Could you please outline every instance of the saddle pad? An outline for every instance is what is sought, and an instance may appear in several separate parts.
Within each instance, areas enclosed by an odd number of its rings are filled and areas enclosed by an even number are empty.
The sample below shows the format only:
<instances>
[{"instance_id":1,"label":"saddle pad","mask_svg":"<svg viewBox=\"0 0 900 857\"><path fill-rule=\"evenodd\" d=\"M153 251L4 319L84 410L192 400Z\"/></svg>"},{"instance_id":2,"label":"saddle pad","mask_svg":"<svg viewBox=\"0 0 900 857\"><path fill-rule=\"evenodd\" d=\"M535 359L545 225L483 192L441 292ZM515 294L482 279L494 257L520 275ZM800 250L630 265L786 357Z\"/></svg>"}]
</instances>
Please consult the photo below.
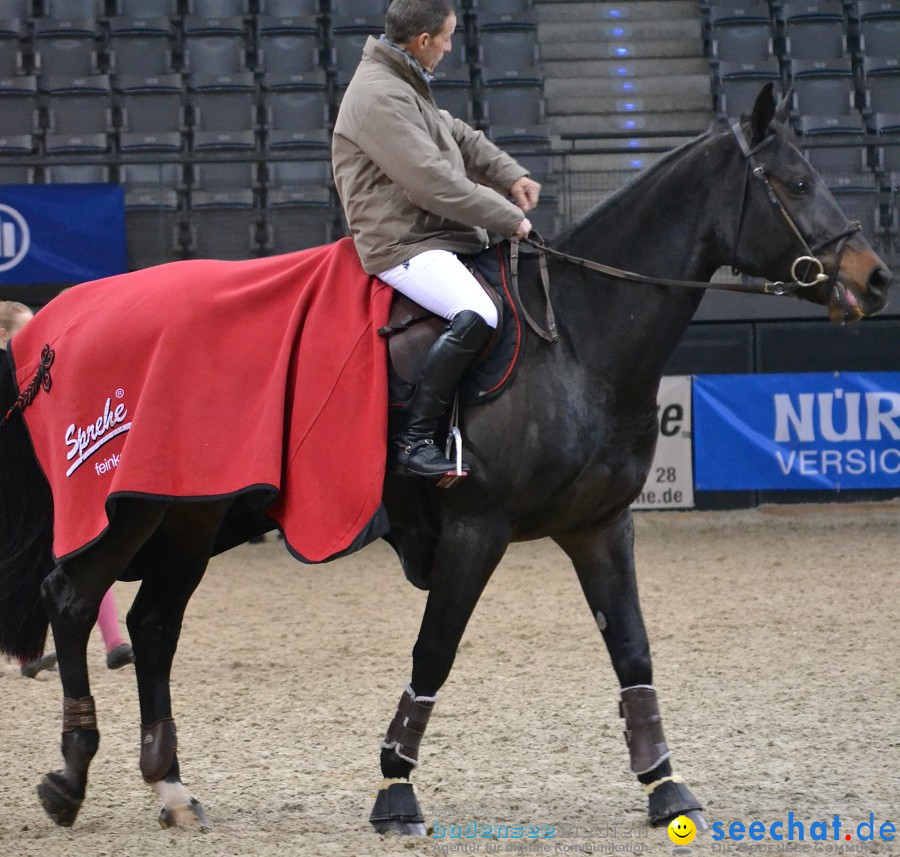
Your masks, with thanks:
<instances>
[{"instance_id":1,"label":"saddle pad","mask_svg":"<svg viewBox=\"0 0 900 857\"><path fill-rule=\"evenodd\" d=\"M502 298L502 324L499 337L484 360L469 371L460 383L460 397L463 405L472 405L487 402L501 393L512 380L523 339L521 304L510 288L508 258L509 248L508 241L473 256L459 256L464 264L477 270ZM391 408L396 411L404 410L408 405L415 387L403 381L395 371L391 373L389 392Z\"/></svg>"},{"instance_id":2,"label":"saddle pad","mask_svg":"<svg viewBox=\"0 0 900 857\"><path fill-rule=\"evenodd\" d=\"M23 414L41 466L51 486L55 509L54 553L59 560L82 551L105 533L118 496L195 500L262 493L269 505L266 513L281 529L291 552L304 561L325 561L381 535L387 528L381 502L387 435L386 346L376 329L387 321L392 289L362 271L350 238L335 244L280 256L237 262L203 260L176 262L80 285L55 298L12 340L10 348L20 392L35 378L45 344L54 352L49 390L41 389Z\"/></svg>"}]
</instances>

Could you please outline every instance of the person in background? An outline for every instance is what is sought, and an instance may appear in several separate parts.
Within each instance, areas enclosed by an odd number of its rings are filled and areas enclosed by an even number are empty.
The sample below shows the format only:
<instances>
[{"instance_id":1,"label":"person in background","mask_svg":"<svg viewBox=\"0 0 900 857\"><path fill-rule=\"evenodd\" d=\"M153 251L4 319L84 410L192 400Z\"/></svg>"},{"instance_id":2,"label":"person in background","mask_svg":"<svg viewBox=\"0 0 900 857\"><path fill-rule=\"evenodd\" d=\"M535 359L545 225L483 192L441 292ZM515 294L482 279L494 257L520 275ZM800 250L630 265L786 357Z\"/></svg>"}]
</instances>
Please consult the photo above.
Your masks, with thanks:
<instances>
[{"instance_id":1,"label":"person in background","mask_svg":"<svg viewBox=\"0 0 900 857\"><path fill-rule=\"evenodd\" d=\"M124 641L119 626L116 603L111 588L104 597L101 603L97 620L107 653L107 665L109 669L118 669L134 662L132 646ZM9 301L0 301L0 352L5 352L8 343L13 336L33 318L33 313L29 307L22 303ZM57 662L56 653L49 653L32 662L20 664L21 675L33 679L40 671L52 668Z\"/></svg>"},{"instance_id":2,"label":"person in background","mask_svg":"<svg viewBox=\"0 0 900 857\"><path fill-rule=\"evenodd\" d=\"M394 468L408 474L438 478L455 468L434 442L438 421L451 403L460 379L487 343L498 322L496 308L456 254L479 254L492 240L527 237L532 227L525 214L537 205L541 185L528 177L527 170L468 124L438 108L430 87L431 74L451 45L458 18L450 0L393 0L388 8L383 36L367 40L359 65L343 97L334 129L332 148L333 176L363 269L450 323L428 353L423 375L410 402L405 429L393 440Z\"/></svg>"}]
</instances>

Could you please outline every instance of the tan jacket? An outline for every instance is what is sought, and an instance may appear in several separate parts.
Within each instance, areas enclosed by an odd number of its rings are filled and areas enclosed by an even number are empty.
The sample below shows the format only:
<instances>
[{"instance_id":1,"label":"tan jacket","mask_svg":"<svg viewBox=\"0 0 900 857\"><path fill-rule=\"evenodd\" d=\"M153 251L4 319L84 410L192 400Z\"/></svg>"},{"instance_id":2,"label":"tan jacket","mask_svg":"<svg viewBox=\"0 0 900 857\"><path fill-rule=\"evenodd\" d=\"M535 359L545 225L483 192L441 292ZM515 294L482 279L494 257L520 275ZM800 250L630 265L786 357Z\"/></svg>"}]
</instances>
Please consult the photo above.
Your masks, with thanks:
<instances>
[{"instance_id":1,"label":"tan jacket","mask_svg":"<svg viewBox=\"0 0 900 857\"><path fill-rule=\"evenodd\" d=\"M370 274L380 273L426 250L443 249L461 253L477 253L489 244L488 232L505 238L513 235L524 217L523 212L504 197L513 183L528 171L467 124L438 109L425 82L400 53L371 36L364 47L362 59L343 97L334 132L332 150L334 178L363 268Z\"/></svg>"}]
</instances>

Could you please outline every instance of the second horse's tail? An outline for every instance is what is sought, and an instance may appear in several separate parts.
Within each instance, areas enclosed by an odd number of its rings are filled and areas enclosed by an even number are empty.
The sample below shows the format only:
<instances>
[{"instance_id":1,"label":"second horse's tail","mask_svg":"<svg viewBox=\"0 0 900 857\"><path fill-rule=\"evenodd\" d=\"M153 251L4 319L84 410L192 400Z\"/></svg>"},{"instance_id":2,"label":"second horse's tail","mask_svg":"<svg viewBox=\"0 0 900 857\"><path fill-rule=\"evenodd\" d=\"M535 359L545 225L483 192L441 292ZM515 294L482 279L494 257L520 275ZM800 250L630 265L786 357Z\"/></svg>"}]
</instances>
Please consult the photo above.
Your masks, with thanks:
<instances>
[{"instance_id":1,"label":"second horse's tail","mask_svg":"<svg viewBox=\"0 0 900 857\"><path fill-rule=\"evenodd\" d=\"M31 661L42 653L47 634L48 618L41 599L41 584L54 567L52 555L53 508L50 488L37 462L21 412L16 411L0 429L0 652L24 661ZM0 351L0 421L16 403L17 391L6 352Z\"/></svg>"}]
</instances>

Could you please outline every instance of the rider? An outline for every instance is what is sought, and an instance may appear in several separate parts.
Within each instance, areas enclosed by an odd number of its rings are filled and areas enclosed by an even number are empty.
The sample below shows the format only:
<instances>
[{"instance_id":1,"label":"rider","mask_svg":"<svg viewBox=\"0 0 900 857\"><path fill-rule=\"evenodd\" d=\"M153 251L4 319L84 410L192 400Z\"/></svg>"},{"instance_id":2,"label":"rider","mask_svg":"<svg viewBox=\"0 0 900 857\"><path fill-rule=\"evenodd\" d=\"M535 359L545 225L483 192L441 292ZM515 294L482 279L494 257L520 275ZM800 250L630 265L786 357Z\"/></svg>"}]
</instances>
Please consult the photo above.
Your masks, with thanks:
<instances>
[{"instance_id":1,"label":"rider","mask_svg":"<svg viewBox=\"0 0 900 857\"><path fill-rule=\"evenodd\" d=\"M454 467L433 441L439 420L451 401L459 381L484 346L498 322L496 309L473 276L454 254L477 254L489 245L489 232L502 238L526 238L532 227L525 214L537 204L541 185L528 177L527 170L464 122L437 107L430 88L431 73L450 47L457 20L451 0L393 0L387 12L384 36L368 39L359 65L343 97L333 135L334 178L363 268L450 323L429 352L422 378L411 401L405 429L393 440L399 469L426 477L440 477Z\"/></svg>"}]
</instances>

